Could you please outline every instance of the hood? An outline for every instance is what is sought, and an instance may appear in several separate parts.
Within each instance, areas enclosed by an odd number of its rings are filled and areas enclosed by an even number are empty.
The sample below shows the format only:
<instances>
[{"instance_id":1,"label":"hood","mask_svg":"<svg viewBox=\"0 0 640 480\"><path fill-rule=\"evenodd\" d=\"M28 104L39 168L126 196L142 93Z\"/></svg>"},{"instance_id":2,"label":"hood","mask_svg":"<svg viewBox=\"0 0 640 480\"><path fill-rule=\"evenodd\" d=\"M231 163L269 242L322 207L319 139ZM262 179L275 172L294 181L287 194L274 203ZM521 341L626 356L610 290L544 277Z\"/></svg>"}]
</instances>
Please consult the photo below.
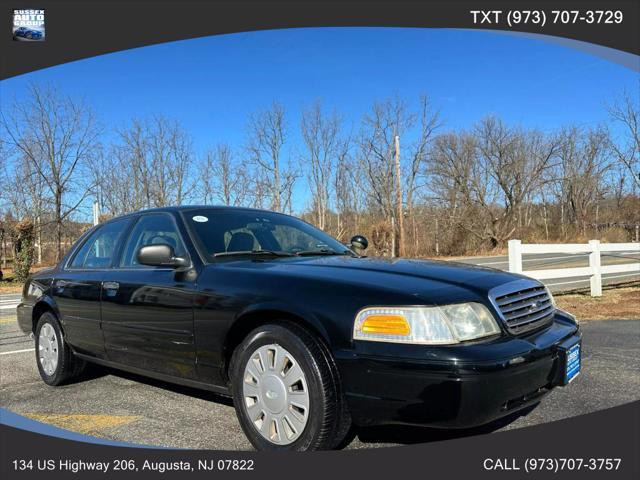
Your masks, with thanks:
<instances>
[{"instance_id":1,"label":"hood","mask_svg":"<svg viewBox=\"0 0 640 480\"><path fill-rule=\"evenodd\" d=\"M449 297L454 291L463 292L473 291L479 296L486 298L486 293L494 287L522 279L523 276L489 268L453 262L373 257L319 256L317 257L300 257L282 258L264 261L233 261L234 267L268 270L272 274L278 274L308 278L315 278L335 282L340 282L351 285L371 286L377 289L393 290L411 295L427 296L433 298L440 291L446 291Z\"/></svg>"}]
</instances>

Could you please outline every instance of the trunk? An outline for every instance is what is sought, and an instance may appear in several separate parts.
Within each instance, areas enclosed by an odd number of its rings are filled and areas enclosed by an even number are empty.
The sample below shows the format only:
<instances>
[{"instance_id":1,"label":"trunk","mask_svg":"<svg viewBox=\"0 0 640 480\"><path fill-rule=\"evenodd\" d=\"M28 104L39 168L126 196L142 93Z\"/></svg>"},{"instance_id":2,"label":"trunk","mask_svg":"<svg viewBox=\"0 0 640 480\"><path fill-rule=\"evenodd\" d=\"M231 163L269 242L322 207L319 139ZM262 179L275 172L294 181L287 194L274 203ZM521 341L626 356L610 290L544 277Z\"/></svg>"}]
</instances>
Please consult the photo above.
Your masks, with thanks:
<instances>
[{"instance_id":1,"label":"trunk","mask_svg":"<svg viewBox=\"0 0 640 480\"><path fill-rule=\"evenodd\" d=\"M436 216L435 223L435 250L436 256L439 256L439 224L438 219Z\"/></svg>"},{"instance_id":2,"label":"trunk","mask_svg":"<svg viewBox=\"0 0 640 480\"><path fill-rule=\"evenodd\" d=\"M548 242L549 239L549 231L548 224L547 211L546 204L543 204L543 217L545 232L545 237Z\"/></svg>"},{"instance_id":3,"label":"trunk","mask_svg":"<svg viewBox=\"0 0 640 480\"><path fill-rule=\"evenodd\" d=\"M401 177L400 154L399 137L395 136L395 172L396 194L397 239L396 244L396 255L399 257L405 257L404 238L404 226L403 219L402 196L403 198L402 190Z\"/></svg>"},{"instance_id":4,"label":"trunk","mask_svg":"<svg viewBox=\"0 0 640 480\"><path fill-rule=\"evenodd\" d=\"M56 262L59 262L62 256L62 221L61 214L62 192L58 189L55 194L55 212L56 234Z\"/></svg>"},{"instance_id":5,"label":"trunk","mask_svg":"<svg viewBox=\"0 0 640 480\"><path fill-rule=\"evenodd\" d=\"M274 171L274 210L280 212L281 212L281 207L280 174L279 169L277 163L276 163Z\"/></svg>"},{"instance_id":6,"label":"trunk","mask_svg":"<svg viewBox=\"0 0 640 480\"><path fill-rule=\"evenodd\" d=\"M37 243L38 241L37 250L37 256L38 264L41 265L42 263L42 234L41 227L40 218L38 218L37 225Z\"/></svg>"}]
</instances>

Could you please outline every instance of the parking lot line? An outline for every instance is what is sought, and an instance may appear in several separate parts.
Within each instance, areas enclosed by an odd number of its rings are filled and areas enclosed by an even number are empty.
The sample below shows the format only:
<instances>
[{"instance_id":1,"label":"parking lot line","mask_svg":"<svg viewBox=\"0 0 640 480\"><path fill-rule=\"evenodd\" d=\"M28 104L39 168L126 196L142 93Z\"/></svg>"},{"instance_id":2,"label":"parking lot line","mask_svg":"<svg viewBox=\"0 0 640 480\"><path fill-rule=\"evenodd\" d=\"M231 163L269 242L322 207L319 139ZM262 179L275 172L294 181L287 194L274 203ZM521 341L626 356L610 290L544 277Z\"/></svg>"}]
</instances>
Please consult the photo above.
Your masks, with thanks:
<instances>
[{"instance_id":1,"label":"parking lot line","mask_svg":"<svg viewBox=\"0 0 640 480\"><path fill-rule=\"evenodd\" d=\"M33 352L34 350L34 348L28 348L30 349L25 349L13 351L4 352L0 352L0 355L7 355L21 353L29 352Z\"/></svg>"},{"instance_id":2,"label":"parking lot line","mask_svg":"<svg viewBox=\"0 0 640 480\"><path fill-rule=\"evenodd\" d=\"M23 415L34 420L52 425L79 433L88 434L95 434L104 430L132 423L138 420L140 416L120 415L82 414L61 414L39 413L23 413Z\"/></svg>"}]
</instances>

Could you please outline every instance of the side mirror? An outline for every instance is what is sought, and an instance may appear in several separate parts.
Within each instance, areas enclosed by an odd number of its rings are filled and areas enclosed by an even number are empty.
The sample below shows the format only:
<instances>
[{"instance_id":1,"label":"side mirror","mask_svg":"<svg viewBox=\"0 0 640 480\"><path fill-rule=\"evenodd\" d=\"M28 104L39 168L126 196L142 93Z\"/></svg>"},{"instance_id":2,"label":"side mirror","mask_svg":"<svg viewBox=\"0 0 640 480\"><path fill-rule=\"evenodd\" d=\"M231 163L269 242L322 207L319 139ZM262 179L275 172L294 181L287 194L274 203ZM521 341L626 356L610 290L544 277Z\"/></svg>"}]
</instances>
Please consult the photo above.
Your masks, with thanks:
<instances>
[{"instance_id":1,"label":"side mirror","mask_svg":"<svg viewBox=\"0 0 640 480\"><path fill-rule=\"evenodd\" d=\"M158 244L154 245L147 245L140 248L137 253L137 259L140 264L145 265L162 267L181 268L189 267L190 263L188 259L183 257L176 257L172 246L165 244Z\"/></svg>"},{"instance_id":2,"label":"side mirror","mask_svg":"<svg viewBox=\"0 0 640 480\"><path fill-rule=\"evenodd\" d=\"M366 250L368 247L368 241L365 236L359 235L357 235L351 238L350 247L360 250Z\"/></svg>"}]
</instances>

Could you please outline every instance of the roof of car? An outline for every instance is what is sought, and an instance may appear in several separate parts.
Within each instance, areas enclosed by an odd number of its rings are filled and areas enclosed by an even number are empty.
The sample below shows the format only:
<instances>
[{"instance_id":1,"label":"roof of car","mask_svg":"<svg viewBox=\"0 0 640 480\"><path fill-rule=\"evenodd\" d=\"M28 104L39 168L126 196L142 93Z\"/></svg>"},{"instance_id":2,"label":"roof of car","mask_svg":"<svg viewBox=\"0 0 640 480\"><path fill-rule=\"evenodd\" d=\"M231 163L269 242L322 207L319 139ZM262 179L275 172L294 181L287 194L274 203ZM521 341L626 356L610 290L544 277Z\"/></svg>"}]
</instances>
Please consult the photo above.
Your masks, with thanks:
<instances>
[{"instance_id":1,"label":"roof of car","mask_svg":"<svg viewBox=\"0 0 640 480\"><path fill-rule=\"evenodd\" d=\"M202 209L206 208L209 209L224 210L247 211L263 212L274 213L280 213L264 209L258 209L246 207L231 206L213 205L179 205L177 206L172 206L160 207L142 210L131 213L163 212L180 211L184 211Z\"/></svg>"},{"instance_id":2,"label":"roof of car","mask_svg":"<svg viewBox=\"0 0 640 480\"><path fill-rule=\"evenodd\" d=\"M179 205L177 206L169 206L146 209L128 213L111 218L100 223L102 224L130 216L148 213L189 211L191 210L206 209L230 211L239 211L269 213L273 213L287 215L282 213L263 209L258 209L246 207L225 206L213 205Z\"/></svg>"}]
</instances>

